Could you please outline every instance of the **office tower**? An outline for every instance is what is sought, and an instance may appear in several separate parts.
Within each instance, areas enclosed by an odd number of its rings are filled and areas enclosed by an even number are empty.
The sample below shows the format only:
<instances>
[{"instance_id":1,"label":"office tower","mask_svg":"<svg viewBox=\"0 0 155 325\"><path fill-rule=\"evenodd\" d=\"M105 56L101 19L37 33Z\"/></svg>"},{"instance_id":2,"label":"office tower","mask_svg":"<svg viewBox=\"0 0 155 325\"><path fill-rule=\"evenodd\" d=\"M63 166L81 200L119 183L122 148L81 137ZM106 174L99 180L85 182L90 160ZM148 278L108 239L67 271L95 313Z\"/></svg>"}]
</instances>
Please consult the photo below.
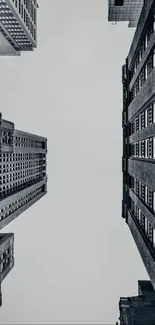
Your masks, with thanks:
<instances>
[{"instance_id":1,"label":"office tower","mask_svg":"<svg viewBox=\"0 0 155 325\"><path fill-rule=\"evenodd\" d=\"M138 281L138 296L129 297L125 298L126 297L120 298L119 304L120 316L120 325L154 325L155 323L155 292L150 281Z\"/></svg>"},{"instance_id":2,"label":"office tower","mask_svg":"<svg viewBox=\"0 0 155 325\"><path fill-rule=\"evenodd\" d=\"M37 0L0 0L0 55L20 55L20 51L32 51L37 45L37 9L38 7Z\"/></svg>"},{"instance_id":3,"label":"office tower","mask_svg":"<svg viewBox=\"0 0 155 325\"><path fill-rule=\"evenodd\" d=\"M34 203L47 193L46 159L47 147L47 139L39 136L16 130L13 123L2 119L1 115L0 122L0 229L1 229L28 208Z\"/></svg>"},{"instance_id":4,"label":"office tower","mask_svg":"<svg viewBox=\"0 0 155 325\"><path fill-rule=\"evenodd\" d=\"M111 21L115 22L120 21L125 21L129 22L129 27L136 27L138 22L139 18L142 8L143 4L145 0L108 0L108 20Z\"/></svg>"},{"instance_id":5,"label":"office tower","mask_svg":"<svg viewBox=\"0 0 155 325\"><path fill-rule=\"evenodd\" d=\"M6 233L1 233L0 236L0 306L2 306L2 297L1 286L2 282L6 277L13 267L14 265L14 234L10 233L4 234Z\"/></svg>"},{"instance_id":6,"label":"office tower","mask_svg":"<svg viewBox=\"0 0 155 325\"><path fill-rule=\"evenodd\" d=\"M155 0L147 0L143 8L126 62L123 68L123 119L122 123L123 129L123 161L122 165L123 173L123 191L122 214L126 221L130 229L143 261L155 290L155 67Z\"/></svg>"}]
</instances>

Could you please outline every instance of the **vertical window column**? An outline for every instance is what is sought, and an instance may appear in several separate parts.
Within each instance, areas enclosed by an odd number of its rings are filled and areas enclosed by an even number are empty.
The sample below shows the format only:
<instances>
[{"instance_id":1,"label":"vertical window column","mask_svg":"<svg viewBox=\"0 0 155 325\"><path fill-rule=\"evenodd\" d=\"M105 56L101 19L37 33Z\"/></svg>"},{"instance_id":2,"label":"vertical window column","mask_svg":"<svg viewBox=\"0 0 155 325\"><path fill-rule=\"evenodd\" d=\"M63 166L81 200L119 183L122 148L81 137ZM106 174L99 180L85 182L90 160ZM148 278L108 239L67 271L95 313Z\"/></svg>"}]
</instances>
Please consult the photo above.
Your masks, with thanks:
<instances>
[{"instance_id":1,"label":"vertical window column","mask_svg":"<svg viewBox=\"0 0 155 325\"><path fill-rule=\"evenodd\" d=\"M148 237L152 244L153 242L153 228L148 220L147 221L147 227L146 232Z\"/></svg>"},{"instance_id":2,"label":"vertical window column","mask_svg":"<svg viewBox=\"0 0 155 325\"><path fill-rule=\"evenodd\" d=\"M153 50L153 69L155 66L155 50Z\"/></svg>"},{"instance_id":3,"label":"vertical window column","mask_svg":"<svg viewBox=\"0 0 155 325\"><path fill-rule=\"evenodd\" d=\"M143 229L145 230L145 217L141 212L141 219L140 223Z\"/></svg>"},{"instance_id":4,"label":"vertical window column","mask_svg":"<svg viewBox=\"0 0 155 325\"><path fill-rule=\"evenodd\" d=\"M145 127L149 126L148 125L148 114L149 116L148 112L149 114L148 109L146 109L145 112Z\"/></svg>"},{"instance_id":5,"label":"vertical window column","mask_svg":"<svg viewBox=\"0 0 155 325\"><path fill-rule=\"evenodd\" d=\"M145 139L145 158L148 158L148 146L149 148L148 144L149 140L147 139Z\"/></svg>"},{"instance_id":6,"label":"vertical window column","mask_svg":"<svg viewBox=\"0 0 155 325\"><path fill-rule=\"evenodd\" d=\"M149 141L149 158L153 158L153 138L150 138Z\"/></svg>"}]
</instances>

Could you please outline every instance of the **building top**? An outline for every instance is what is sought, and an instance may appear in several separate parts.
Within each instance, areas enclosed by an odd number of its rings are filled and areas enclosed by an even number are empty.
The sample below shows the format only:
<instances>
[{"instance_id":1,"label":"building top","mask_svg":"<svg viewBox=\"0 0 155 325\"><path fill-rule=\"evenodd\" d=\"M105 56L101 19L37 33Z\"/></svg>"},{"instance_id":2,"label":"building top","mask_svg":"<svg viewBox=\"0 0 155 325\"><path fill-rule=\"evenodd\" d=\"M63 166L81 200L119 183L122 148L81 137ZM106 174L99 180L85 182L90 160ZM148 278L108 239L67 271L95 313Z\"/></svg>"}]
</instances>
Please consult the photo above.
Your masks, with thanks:
<instances>
[{"instance_id":1,"label":"building top","mask_svg":"<svg viewBox=\"0 0 155 325\"><path fill-rule=\"evenodd\" d=\"M11 0L0 0L0 31L1 33L11 45L17 52L18 56L20 51L30 51L37 46L37 12L38 4L36 0L19 1ZM8 47L8 52L11 55L9 48ZM0 51L1 55L4 54ZM13 51L12 54L13 56Z\"/></svg>"},{"instance_id":2,"label":"building top","mask_svg":"<svg viewBox=\"0 0 155 325\"><path fill-rule=\"evenodd\" d=\"M30 149L39 153L47 153L47 138L33 134L22 131L16 130L14 124L14 123L2 119L2 115L0 112L0 152L2 153L21 152L26 150L30 151Z\"/></svg>"},{"instance_id":3,"label":"building top","mask_svg":"<svg viewBox=\"0 0 155 325\"><path fill-rule=\"evenodd\" d=\"M139 281L138 286L139 284L139 291L140 295L138 296L131 297L125 298L120 298L119 306L120 312L120 324L123 325L151 325L155 324L155 294L154 290L150 281Z\"/></svg>"},{"instance_id":4,"label":"building top","mask_svg":"<svg viewBox=\"0 0 155 325\"><path fill-rule=\"evenodd\" d=\"M143 37L145 33L145 29L147 29L149 25L149 24L153 23L151 22L155 9L154 0L145 1L147 0L144 1L144 5L142 8L140 16L138 23L133 39L129 52L128 57L128 67L130 67L130 66L135 59L136 52L140 42L142 41L142 37Z\"/></svg>"},{"instance_id":5,"label":"building top","mask_svg":"<svg viewBox=\"0 0 155 325\"><path fill-rule=\"evenodd\" d=\"M143 6L144 0L108 0L108 20L111 21L116 22L121 21L125 21L129 22L129 27L136 27L140 16L141 11Z\"/></svg>"}]
</instances>

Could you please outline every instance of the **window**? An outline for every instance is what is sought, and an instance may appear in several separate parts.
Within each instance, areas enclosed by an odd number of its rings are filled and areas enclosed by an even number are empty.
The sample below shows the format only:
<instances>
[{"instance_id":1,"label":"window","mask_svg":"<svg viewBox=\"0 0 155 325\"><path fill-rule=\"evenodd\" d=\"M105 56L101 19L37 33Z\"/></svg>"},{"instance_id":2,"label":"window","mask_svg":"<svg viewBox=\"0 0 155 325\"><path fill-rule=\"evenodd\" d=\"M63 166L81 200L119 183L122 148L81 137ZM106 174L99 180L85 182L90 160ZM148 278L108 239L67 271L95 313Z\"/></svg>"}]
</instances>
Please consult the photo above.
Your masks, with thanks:
<instances>
[{"instance_id":1,"label":"window","mask_svg":"<svg viewBox=\"0 0 155 325\"><path fill-rule=\"evenodd\" d=\"M149 187L145 186L145 203L148 204L148 188Z\"/></svg>"},{"instance_id":2,"label":"window","mask_svg":"<svg viewBox=\"0 0 155 325\"><path fill-rule=\"evenodd\" d=\"M145 155L145 140L141 141L141 155L144 159Z\"/></svg>"},{"instance_id":3,"label":"window","mask_svg":"<svg viewBox=\"0 0 155 325\"><path fill-rule=\"evenodd\" d=\"M153 244L153 228L148 220L147 221L147 228L146 232L149 239Z\"/></svg>"},{"instance_id":4,"label":"window","mask_svg":"<svg viewBox=\"0 0 155 325\"><path fill-rule=\"evenodd\" d=\"M139 156L141 159L142 155L142 143L143 142L139 141Z\"/></svg>"},{"instance_id":5,"label":"window","mask_svg":"<svg viewBox=\"0 0 155 325\"><path fill-rule=\"evenodd\" d=\"M148 125L148 109L146 109L145 112L145 127L149 126Z\"/></svg>"},{"instance_id":6,"label":"window","mask_svg":"<svg viewBox=\"0 0 155 325\"><path fill-rule=\"evenodd\" d=\"M140 125L141 123L141 129L145 128L145 113L143 112L140 116L141 121Z\"/></svg>"},{"instance_id":7,"label":"window","mask_svg":"<svg viewBox=\"0 0 155 325\"><path fill-rule=\"evenodd\" d=\"M136 142L136 157L139 157L139 142Z\"/></svg>"},{"instance_id":8,"label":"window","mask_svg":"<svg viewBox=\"0 0 155 325\"><path fill-rule=\"evenodd\" d=\"M153 123L155 123L155 101L153 104Z\"/></svg>"},{"instance_id":9,"label":"window","mask_svg":"<svg viewBox=\"0 0 155 325\"><path fill-rule=\"evenodd\" d=\"M147 202L150 208L153 209L153 198L154 194L152 190L150 189L148 189L148 202Z\"/></svg>"},{"instance_id":10,"label":"window","mask_svg":"<svg viewBox=\"0 0 155 325\"><path fill-rule=\"evenodd\" d=\"M136 180L136 193L138 197L139 195L139 182L140 181Z\"/></svg>"},{"instance_id":11,"label":"window","mask_svg":"<svg viewBox=\"0 0 155 325\"><path fill-rule=\"evenodd\" d=\"M147 139L145 139L145 158L148 158L149 157L148 152L148 148L149 148L148 144L149 140Z\"/></svg>"},{"instance_id":12,"label":"window","mask_svg":"<svg viewBox=\"0 0 155 325\"><path fill-rule=\"evenodd\" d=\"M148 110L148 125L151 125L153 122L153 105L151 105Z\"/></svg>"},{"instance_id":13,"label":"window","mask_svg":"<svg viewBox=\"0 0 155 325\"><path fill-rule=\"evenodd\" d=\"M115 0L115 6L123 6L124 2L124 0Z\"/></svg>"},{"instance_id":14,"label":"window","mask_svg":"<svg viewBox=\"0 0 155 325\"><path fill-rule=\"evenodd\" d=\"M144 78L146 81L148 74L147 63L144 68Z\"/></svg>"},{"instance_id":15,"label":"window","mask_svg":"<svg viewBox=\"0 0 155 325\"><path fill-rule=\"evenodd\" d=\"M148 42L148 38L146 33L145 38L145 50L147 48Z\"/></svg>"},{"instance_id":16,"label":"window","mask_svg":"<svg viewBox=\"0 0 155 325\"><path fill-rule=\"evenodd\" d=\"M155 229L153 227L153 243L155 247Z\"/></svg>"},{"instance_id":17,"label":"window","mask_svg":"<svg viewBox=\"0 0 155 325\"><path fill-rule=\"evenodd\" d=\"M151 72L153 68L153 54L151 54L146 65L146 79L148 77Z\"/></svg>"},{"instance_id":18,"label":"window","mask_svg":"<svg viewBox=\"0 0 155 325\"><path fill-rule=\"evenodd\" d=\"M145 185L141 183L141 198L144 202L145 200Z\"/></svg>"},{"instance_id":19,"label":"window","mask_svg":"<svg viewBox=\"0 0 155 325\"><path fill-rule=\"evenodd\" d=\"M149 158L153 158L153 138L150 138L149 141Z\"/></svg>"},{"instance_id":20,"label":"window","mask_svg":"<svg viewBox=\"0 0 155 325\"><path fill-rule=\"evenodd\" d=\"M143 229L145 230L145 217L142 213L141 215L141 219L140 223Z\"/></svg>"}]
</instances>

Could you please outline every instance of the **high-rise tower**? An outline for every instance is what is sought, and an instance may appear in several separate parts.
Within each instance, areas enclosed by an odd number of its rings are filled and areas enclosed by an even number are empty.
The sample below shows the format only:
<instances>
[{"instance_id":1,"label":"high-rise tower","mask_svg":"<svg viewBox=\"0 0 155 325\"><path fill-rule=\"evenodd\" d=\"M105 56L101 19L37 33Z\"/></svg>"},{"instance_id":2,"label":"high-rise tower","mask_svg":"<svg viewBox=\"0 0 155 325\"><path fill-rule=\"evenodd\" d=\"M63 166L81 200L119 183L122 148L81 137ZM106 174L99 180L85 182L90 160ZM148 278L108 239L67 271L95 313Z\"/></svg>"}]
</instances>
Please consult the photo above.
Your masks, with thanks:
<instances>
[{"instance_id":1,"label":"high-rise tower","mask_svg":"<svg viewBox=\"0 0 155 325\"><path fill-rule=\"evenodd\" d=\"M13 123L2 119L0 119L0 230L9 223L43 196L47 193L46 157L47 151L47 139L43 137L39 136L16 130Z\"/></svg>"},{"instance_id":2,"label":"high-rise tower","mask_svg":"<svg viewBox=\"0 0 155 325\"><path fill-rule=\"evenodd\" d=\"M0 55L20 55L20 51L32 51L37 45L37 9L38 7L37 0L0 0Z\"/></svg>"},{"instance_id":3,"label":"high-rise tower","mask_svg":"<svg viewBox=\"0 0 155 325\"><path fill-rule=\"evenodd\" d=\"M123 157L123 191L122 214L126 221L130 229L154 288L155 290L155 0L147 0L143 7L137 27L125 65L123 68Z\"/></svg>"}]
</instances>

